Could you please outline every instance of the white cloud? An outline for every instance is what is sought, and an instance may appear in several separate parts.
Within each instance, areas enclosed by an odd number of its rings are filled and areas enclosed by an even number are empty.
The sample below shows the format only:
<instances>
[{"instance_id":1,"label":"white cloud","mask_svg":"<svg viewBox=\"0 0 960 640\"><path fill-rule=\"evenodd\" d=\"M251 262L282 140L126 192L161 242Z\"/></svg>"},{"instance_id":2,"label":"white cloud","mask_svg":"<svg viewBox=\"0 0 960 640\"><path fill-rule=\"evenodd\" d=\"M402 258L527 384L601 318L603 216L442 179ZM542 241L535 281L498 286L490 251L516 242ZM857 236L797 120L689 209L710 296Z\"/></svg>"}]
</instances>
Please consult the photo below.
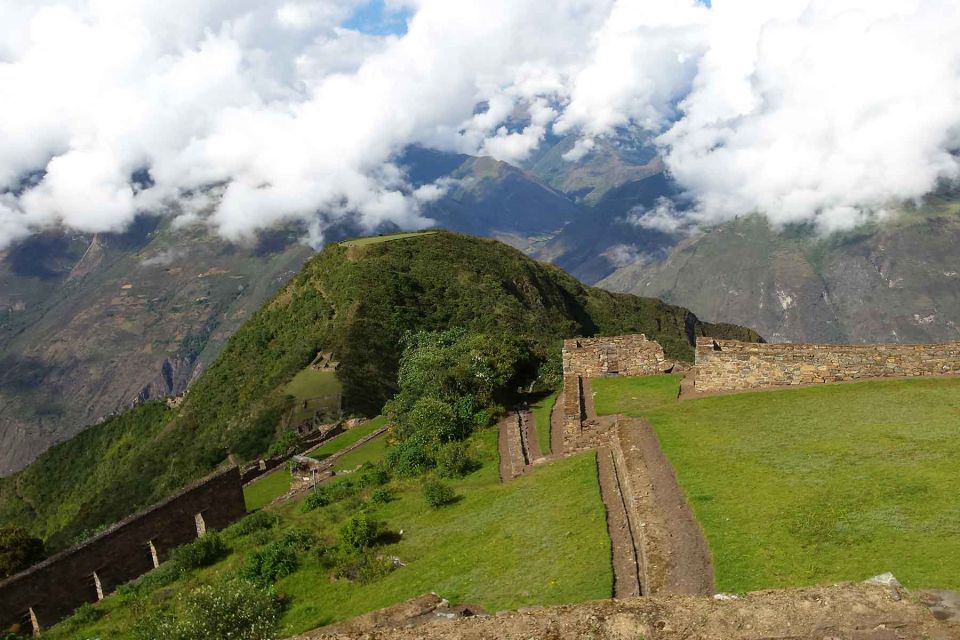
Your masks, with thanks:
<instances>
[{"instance_id":1,"label":"white cloud","mask_svg":"<svg viewBox=\"0 0 960 640\"><path fill-rule=\"evenodd\" d=\"M0 245L55 224L88 231L119 230L140 211L170 209L181 225L204 221L234 240L282 220L303 220L316 243L329 223L348 215L371 227L388 220L406 227L425 226L420 207L447 187L413 189L390 159L409 143L520 162L551 132L580 134L567 159L585 158L599 139L627 125L657 134L667 167L695 204L687 215L707 223L758 210L777 223L814 219L824 229L842 228L867 219L903 199L916 199L959 171L954 151L960 143L960 6L949 0L715 0L711 10L692 0L457 0L392 0L388 5L414 12L404 36L372 36L341 27L361 0L0 0L0 192ZM143 190L131 187L131 174L147 168L155 184ZM679 214L646 214L644 224L678 225ZM44 179L21 194L23 177L39 173Z\"/></svg>"},{"instance_id":2,"label":"white cloud","mask_svg":"<svg viewBox=\"0 0 960 640\"><path fill-rule=\"evenodd\" d=\"M654 207L650 209L639 207L635 208L628 213L625 219L628 223L639 227L656 230L666 233L676 233L682 231L689 226L689 222L685 217L683 212L677 210L673 202L665 197L661 197L656 202Z\"/></svg>"}]
</instances>

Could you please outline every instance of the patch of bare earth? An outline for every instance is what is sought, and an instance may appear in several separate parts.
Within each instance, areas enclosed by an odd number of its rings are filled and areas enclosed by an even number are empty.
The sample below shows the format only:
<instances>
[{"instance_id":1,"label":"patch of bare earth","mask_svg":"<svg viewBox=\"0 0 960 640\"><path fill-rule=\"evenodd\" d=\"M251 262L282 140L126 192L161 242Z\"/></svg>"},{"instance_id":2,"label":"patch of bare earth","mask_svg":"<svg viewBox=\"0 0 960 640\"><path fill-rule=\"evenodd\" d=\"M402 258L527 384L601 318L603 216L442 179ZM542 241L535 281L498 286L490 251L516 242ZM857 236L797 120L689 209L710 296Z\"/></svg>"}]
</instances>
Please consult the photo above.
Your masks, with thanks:
<instances>
[{"instance_id":1,"label":"patch of bare earth","mask_svg":"<svg viewBox=\"0 0 960 640\"><path fill-rule=\"evenodd\" d=\"M620 640L634 639L655 640L770 640L774 639L815 640L914 640L918 639L943 640L960 639L959 628L939 621L917 599L903 590L877 585L845 584L814 588L761 591L737 598L723 599L707 596L654 596L531 609L488 616L475 609L457 610L432 594L416 600L299 636L296 640L339 640L350 638L377 640L527 640L533 638L561 640L578 638Z\"/></svg>"}]
</instances>

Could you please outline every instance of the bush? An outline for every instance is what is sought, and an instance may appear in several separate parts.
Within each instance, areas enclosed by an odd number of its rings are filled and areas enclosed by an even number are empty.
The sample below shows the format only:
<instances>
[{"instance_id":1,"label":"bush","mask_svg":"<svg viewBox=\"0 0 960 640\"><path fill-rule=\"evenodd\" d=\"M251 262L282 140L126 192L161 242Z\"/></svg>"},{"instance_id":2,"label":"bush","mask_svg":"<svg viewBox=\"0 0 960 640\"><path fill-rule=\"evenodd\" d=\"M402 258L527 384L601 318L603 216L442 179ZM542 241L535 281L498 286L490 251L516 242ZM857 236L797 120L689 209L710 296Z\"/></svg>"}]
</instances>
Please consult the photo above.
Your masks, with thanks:
<instances>
[{"instance_id":1,"label":"bush","mask_svg":"<svg viewBox=\"0 0 960 640\"><path fill-rule=\"evenodd\" d=\"M44 545L41 540L30 535L25 529L15 526L7 526L0 529L0 579L11 576L29 567L42 559L44 555Z\"/></svg>"},{"instance_id":2,"label":"bush","mask_svg":"<svg viewBox=\"0 0 960 640\"><path fill-rule=\"evenodd\" d=\"M224 530L224 536L235 537L245 537L255 532L272 528L278 523L279 517L272 513L266 511L260 510L245 517L235 524Z\"/></svg>"},{"instance_id":3,"label":"bush","mask_svg":"<svg viewBox=\"0 0 960 640\"><path fill-rule=\"evenodd\" d=\"M387 462L397 475L401 477L412 477L420 475L433 467L435 463L431 450L431 445L419 439L412 438L401 442L389 449L387 455Z\"/></svg>"},{"instance_id":4,"label":"bush","mask_svg":"<svg viewBox=\"0 0 960 640\"><path fill-rule=\"evenodd\" d=\"M226 638L233 640L272 640L275 636L280 614L280 605L273 593L242 580L233 580L222 583L200 587L185 597L181 596L179 611L177 615L164 611L143 618L134 626L133 637L137 640L222 640Z\"/></svg>"},{"instance_id":5,"label":"bush","mask_svg":"<svg viewBox=\"0 0 960 640\"><path fill-rule=\"evenodd\" d=\"M385 504L391 502L394 498L393 492L386 488L379 488L372 493L370 499L373 504Z\"/></svg>"},{"instance_id":6,"label":"bush","mask_svg":"<svg viewBox=\"0 0 960 640\"><path fill-rule=\"evenodd\" d=\"M396 567L392 560L379 555L370 549L360 553L354 553L349 559L338 564L335 573L335 577L358 581L362 583L368 583L392 572Z\"/></svg>"},{"instance_id":7,"label":"bush","mask_svg":"<svg viewBox=\"0 0 960 640\"><path fill-rule=\"evenodd\" d=\"M345 480L317 487L308 496L301 505L301 511L306 513L344 499L351 496L356 495L359 491L359 487L349 480Z\"/></svg>"},{"instance_id":8,"label":"bush","mask_svg":"<svg viewBox=\"0 0 960 640\"><path fill-rule=\"evenodd\" d=\"M139 592L146 593L172 583L178 579L184 574L185 570L180 564L172 561L168 561L141 577L135 588Z\"/></svg>"},{"instance_id":9,"label":"bush","mask_svg":"<svg viewBox=\"0 0 960 640\"><path fill-rule=\"evenodd\" d=\"M468 445L463 442L451 442L444 445L439 451L437 457L437 471L439 475L443 477L454 478L462 477L470 473L478 468L478 463L470 454Z\"/></svg>"},{"instance_id":10,"label":"bush","mask_svg":"<svg viewBox=\"0 0 960 640\"><path fill-rule=\"evenodd\" d=\"M368 463L362 468L357 485L361 487L381 486L389 482L390 476L386 467L381 464L373 465Z\"/></svg>"},{"instance_id":11,"label":"bush","mask_svg":"<svg viewBox=\"0 0 960 640\"><path fill-rule=\"evenodd\" d=\"M171 555L171 560L184 569L193 569L211 565L227 555L228 549L221 535L216 532L210 532L193 541L174 550Z\"/></svg>"},{"instance_id":12,"label":"bush","mask_svg":"<svg viewBox=\"0 0 960 640\"><path fill-rule=\"evenodd\" d=\"M95 607L89 603L85 603L75 610L74 614L69 619L70 622L77 625L84 625L93 623L100 619L104 613L101 609Z\"/></svg>"},{"instance_id":13,"label":"bush","mask_svg":"<svg viewBox=\"0 0 960 640\"><path fill-rule=\"evenodd\" d=\"M268 457L283 456L292 448L298 445L300 441L296 433L290 430L286 430L279 434L267 451Z\"/></svg>"},{"instance_id":14,"label":"bush","mask_svg":"<svg viewBox=\"0 0 960 640\"><path fill-rule=\"evenodd\" d=\"M382 524L372 519L365 512L352 517L340 530L339 537L342 544L349 548L358 550L366 548L372 545L382 530Z\"/></svg>"},{"instance_id":15,"label":"bush","mask_svg":"<svg viewBox=\"0 0 960 640\"><path fill-rule=\"evenodd\" d=\"M298 552L308 550L315 545L316 539L311 531L300 528L285 531L280 539L249 555L244 566L239 572L242 577L254 583L265 585L271 584L277 580L293 573L299 566Z\"/></svg>"},{"instance_id":16,"label":"bush","mask_svg":"<svg viewBox=\"0 0 960 640\"><path fill-rule=\"evenodd\" d=\"M426 501L429 506L434 509L438 509L442 507L453 503L459 498L452 488L445 484L436 480L427 480L423 486L423 494Z\"/></svg>"}]
</instances>

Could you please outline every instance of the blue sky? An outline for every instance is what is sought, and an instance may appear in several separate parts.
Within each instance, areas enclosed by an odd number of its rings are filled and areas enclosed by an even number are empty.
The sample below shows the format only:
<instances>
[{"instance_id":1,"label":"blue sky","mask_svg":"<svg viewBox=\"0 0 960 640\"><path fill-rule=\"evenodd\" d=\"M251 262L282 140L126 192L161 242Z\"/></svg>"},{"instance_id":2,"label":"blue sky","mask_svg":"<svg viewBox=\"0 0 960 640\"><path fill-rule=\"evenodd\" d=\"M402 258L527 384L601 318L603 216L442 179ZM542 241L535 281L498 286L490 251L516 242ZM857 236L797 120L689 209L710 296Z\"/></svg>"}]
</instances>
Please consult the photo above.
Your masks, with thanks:
<instances>
[{"instance_id":1,"label":"blue sky","mask_svg":"<svg viewBox=\"0 0 960 640\"><path fill-rule=\"evenodd\" d=\"M407 9L393 10L385 6L384 0L372 0L360 6L349 19L344 22L342 26L365 33L373 35L400 35L405 34L410 13Z\"/></svg>"}]
</instances>

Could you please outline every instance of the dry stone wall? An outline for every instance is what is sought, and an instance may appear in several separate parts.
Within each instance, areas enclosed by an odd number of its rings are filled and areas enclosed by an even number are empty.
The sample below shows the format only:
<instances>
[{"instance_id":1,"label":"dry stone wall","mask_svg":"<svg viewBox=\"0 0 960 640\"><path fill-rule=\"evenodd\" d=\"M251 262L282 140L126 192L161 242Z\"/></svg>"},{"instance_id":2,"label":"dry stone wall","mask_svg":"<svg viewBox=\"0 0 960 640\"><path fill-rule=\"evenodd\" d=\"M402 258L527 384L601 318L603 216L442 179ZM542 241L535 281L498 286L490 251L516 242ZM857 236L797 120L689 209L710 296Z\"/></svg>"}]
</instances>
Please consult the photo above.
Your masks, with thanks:
<instances>
[{"instance_id":1,"label":"dry stone wall","mask_svg":"<svg viewBox=\"0 0 960 640\"><path fill-rule=\"evenodd\" d=\"M838 345L749 343L709 338L698 338L696 350L696 371L695 390L703 392L728 391L846 381L870 378L927 376L960 373L960 342L936 344L884 344Z\"/></svg>"},{"instance_id":2,"label":"dry stone wall","mask_svg":"<svg viewBox=\"0 0 960 640\"><path fill-rule=\"evenodd\" d=\"M662 348L657 342L649 340L642 333L622 336L571 339L565 341L562 354L564 376L572 375L589 378L616 374L628 376L650 375L661 373L669 367Z\"/></svg>"},{"instance_id":3,"label":"dry stone wall","mask_svg":"<svg viewBox=\"0 0 960 640\"><path fill-rule=\"evenodd\" d=\"M174 548L197 538L201 533L225 527L245 515L246 511L238 467L233 467L211 475L152 507L120 522L80 545L62 552L23 572L0 582L0 632L16 626L24 633L51 626L68 616L82 604L96 601L119 586L147 572L166 559Z\"/></svg>"}]
</instances>

